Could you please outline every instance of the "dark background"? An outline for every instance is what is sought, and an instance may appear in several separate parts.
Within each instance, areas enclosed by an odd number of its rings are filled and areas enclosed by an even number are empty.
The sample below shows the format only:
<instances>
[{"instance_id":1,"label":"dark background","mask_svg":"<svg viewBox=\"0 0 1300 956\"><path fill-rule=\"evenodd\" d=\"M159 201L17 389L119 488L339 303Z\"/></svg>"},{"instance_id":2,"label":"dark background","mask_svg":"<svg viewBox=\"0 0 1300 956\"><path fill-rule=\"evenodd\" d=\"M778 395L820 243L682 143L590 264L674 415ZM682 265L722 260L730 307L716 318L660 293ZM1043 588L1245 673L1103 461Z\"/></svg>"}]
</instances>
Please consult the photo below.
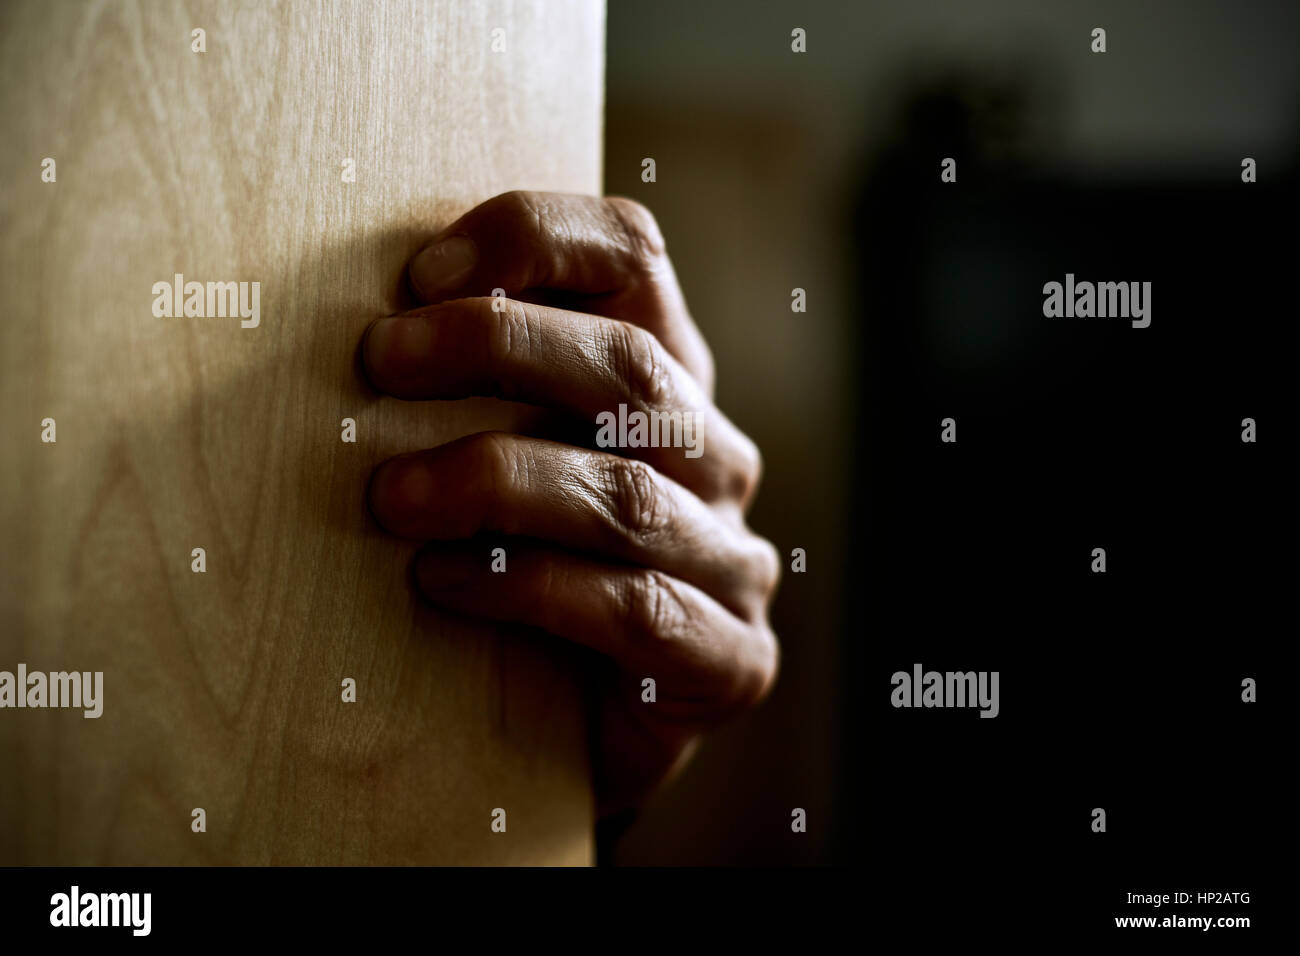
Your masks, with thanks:
<instances>
[{"instance_id":1,"label":"dark background","mask_svg":"<svg viewBox=\"0 0 1300 956\"><path fill-rule=\"evenodd\" d=\"M613 852L616 863L867 864L897 905L939 889L945 906L999 901L1040 914L1054 905L1092 920L1125 913L1123 893L1250 889L1269 861L1283 753L1278 725L1286 692L1284 576L1289 577L1290 477L1282 457L1294 434L1281 404L1293 359L1290 228L1300 93L1294 4L784 3L733 5L611 3L609 13L606 192L635 196L658 214L693 311L719 359L719 405L763 447L768 470L752 524L782 549L807 548L808 573L786 574L773 616L785 653L782 680L767 706L713 738L680 782L649 806ZM927 670L1000 670L1002 714L891 708L889 675L921 662ZM1126 319L1044 319L1042 284L1077 280L1152 282L1152 326L1135 330ZM790 833L790 808L808 809L809 833ZM958 443L939 443L941 418L957 419ZM1242 678L1260 682L1260 703L1240 701ZM807 29L808 53L790 52L790 29ZM942 158L957 158L958 182L940 183ZM790 290L807 289L808 313L790 312ZM1091 808L1107 809L1107 833L1091 833ZM1241 159L1256 159L1259 182L1241 183ZM1091 573L1092 548L1106 548L1108 573ZM1258 421L1258 443L1240 442L1244 417ZM644 156L656 158L658 182L640 182ZM1095 26L1106 28L1108 53L1089 50ZM1252 915L1259 903L1210 914Z\"/></svg>"},{"instance_id":2,"label":"dark background","mask_svg":"<svg viewBox=\"0 0 1300 956\"><path fill-rule=\"evenodd\" d=\"M1291 705L1294 445L1293 219L1300 81L1295 3L909 0L905 2L609 0L606 189L640 199L659 216L687 298L718 359L720 405L764 450L768 472L751 521L784 552L807 550L807 573L787 573L772 613L785 658L779 685L766 705L711 737L689 769L601 854L615 864L840 865L844 870L748 873L608 871L439 873L239 870L195 868L100 876L62 869L0 871L0 906L37 933L50 896L71 886L154 891L155 936L247 937L265 927L370 941L393 920L423 921L430 933L461 922L475 932L595 937L604 918L618 935L701 944L701 923L734 941L789 919L808 941L907 938L918 953L939 935L998 941L1046 930L1051 940L1108 934L1117 915L1251 916L1252 931L1204 934L1225 950L1283 934L1281 874L1291 872L1294 741L1281 730ZM1151 281L1153 324L1043 318L1041 287L1070 273L1085 281ZM890 675L918 663L928 670L999 670L1001 711L892 709ZM1246 891L1249 905L1125 906L1126 893ZM89 946L130 935L74 929ZM958 182L940 183L940 160L957 158ZM958 443L939 442L942 418L957 419ZM1245 676L1259 681L1259 703L1240 701ZM1108 53L1090 52L1090 31L1107 29ZM808 53L790 52L792 28L807 30ZM1244 417L1258 422L1257 444L1239 441ZM1106 548L1108 572L1091 573L1092 548ZM1242 184L1240 162L1256 159L1259 182ZM808 312L790 312L793 287L807 290ZM790 831L793 807L808 811L807 833ZM1092 808L1107 810L1107 833L1091 832ZM657 159L657 183L640 181L645 156Z\"/></svg>"}]
</instances>

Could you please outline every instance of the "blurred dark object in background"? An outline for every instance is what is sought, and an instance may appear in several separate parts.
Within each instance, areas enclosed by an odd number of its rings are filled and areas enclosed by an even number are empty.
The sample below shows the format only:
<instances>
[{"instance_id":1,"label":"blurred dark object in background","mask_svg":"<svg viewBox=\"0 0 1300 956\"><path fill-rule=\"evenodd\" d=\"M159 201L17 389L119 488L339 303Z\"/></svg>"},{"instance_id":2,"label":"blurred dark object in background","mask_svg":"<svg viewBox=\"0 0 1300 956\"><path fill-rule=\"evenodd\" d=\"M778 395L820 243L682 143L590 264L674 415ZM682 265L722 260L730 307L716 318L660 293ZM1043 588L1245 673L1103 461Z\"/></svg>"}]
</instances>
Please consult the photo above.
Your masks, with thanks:
<instances>
[{"instance_id":1,"label":"blurred dark object in background","mask_svg":"<svg viewBox=\"0 0 1300 956\"><path fill-rule=\"evenodd\" d=\"M762 3L739 12L687 3L610 4L606 191L640 199L659 217L689 302L718 359L719 405L760 444L768 469L751 523L788 557L773 622L783 642L783 676L768 704L710 740L678 784L658 797L619 841L611 858L621 864L841 864L966 847L979 860L1027 851L1026 832L1050 853L1063 823L1095 805L1128 800L1130 820L1171 853L1200 802L1167 803L1171 778L1146 751L1118 752L1111 719L1144 733L1194 699L1194 729L1210 747L1252 746L1242 711L1204 705L1219 692L1203 662L1233 640L1223 673L1268 665L1265 595L1279 573L1264 559L1282 474L1273 450L1284 446L1280 385L1289 358L1283 209L1291 208L1300 68L1291 50L1300 16L1294 6L1244 12L1228 3L1093 4L1085 11L1006 1L986 3ZM918 661L941 669L1002 668L1005 701L998 721L952 721L952 715L891 710L888 674ZM1152 281L1152 327L1137 330L1121 319L1044 319L1041 286L1070 272L1083 281ZM1241 418L1269 420L1269 445L1242 446ZM1101 544L1112 557L1104 589L1088 571L1087 553ZM1207 855L1260 833L1224 827ZM939 445L939 420L958 418L959 444ZM1092 27L1107 28L1109 53L1090 53ZM790 832L791 808L808 810L808 833ZM791 549L807 549L808 572L789 573ZM1259 183L1241 183L1241 158L1257 160ZM808 53L790 52L792 28L807 30ZM957 159L957 183L939 181L944 157ZM641 182L642 158L656 158L657 182ZM808 312L790 311L793 288L807 291ZM1024 715L1053 714L1051 734ZM1099 700L1119 708L1098 724ZM1108 678L1092 664L1115 661Z\"/></svg>"}]
</instances>

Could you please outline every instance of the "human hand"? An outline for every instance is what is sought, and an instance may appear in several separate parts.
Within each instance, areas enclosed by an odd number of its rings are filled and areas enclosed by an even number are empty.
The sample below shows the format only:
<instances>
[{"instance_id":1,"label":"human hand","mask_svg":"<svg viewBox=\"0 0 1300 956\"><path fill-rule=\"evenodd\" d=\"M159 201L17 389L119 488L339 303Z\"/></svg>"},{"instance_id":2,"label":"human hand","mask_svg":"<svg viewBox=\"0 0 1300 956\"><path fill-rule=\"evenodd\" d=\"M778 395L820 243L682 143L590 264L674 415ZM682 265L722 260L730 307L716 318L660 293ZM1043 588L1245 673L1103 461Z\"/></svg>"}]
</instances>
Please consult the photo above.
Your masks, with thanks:
<instances>
[{"instance_id":1,"label":"human hand","mask_svg":"<svg viewBox=\"0 0 1300 956\"><path fill-rule=\"evenodd\" d=\"M377 521L395 535L432 542L415 560L418 586L434 604L465 615L530 626L596 650L611 662L601 691L594 759L598 810L602 816L635 805L685 764L705 731L764 698L775 678L779 653L767 612L781 572L777 551L744 524L762 469L757 448L712 404L713 362L706 344L689 316L656 222L644 207L625 199L511 191L484 202L446 229L411 262L411 285L424 307L376 322L367 330L362 359L375 389L410 401L490 396L546 407L591 425L591 447L499 432L485 432L384 462L373 475L368 498ZM688 447L620 447L613 453L595 448L598 417L622 407L630 413L682 414L682 422L703 422L702 444L692 450L686 429L674 432ZM504 535L508 570L495 574L482 535ZM655 679L656 701L643 701L643 679Z\"/></svg>"}]
</instances>

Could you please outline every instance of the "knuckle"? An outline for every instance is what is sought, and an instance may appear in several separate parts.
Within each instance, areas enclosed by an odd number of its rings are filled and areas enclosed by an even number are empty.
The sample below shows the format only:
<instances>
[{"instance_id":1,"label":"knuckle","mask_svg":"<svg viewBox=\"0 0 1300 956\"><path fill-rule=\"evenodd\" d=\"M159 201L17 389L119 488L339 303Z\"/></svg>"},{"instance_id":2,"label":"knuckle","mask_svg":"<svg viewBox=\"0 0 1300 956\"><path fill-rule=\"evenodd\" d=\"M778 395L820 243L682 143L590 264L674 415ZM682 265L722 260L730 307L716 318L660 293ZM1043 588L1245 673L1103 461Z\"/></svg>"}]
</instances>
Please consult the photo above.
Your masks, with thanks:
<instances>
[{"instance_id":1,"label":"knuckle","mask_svg":"<svg viewBox=\"0 0 1300 956\"><path fill-rule=\"evenodd\" d=\"M757 493L764 470L763 458L757 445L743 433L739 433L736 445L736 460L728 471L726 493L732 498L747 507L753 500Z\"/></svg>"},{"instance_id":2,"label":"knuckle","mask_svg":"<svg viewBox=\"0 0 1300 956\"><path fill-rule=\"evenodd\" d=\"M606 512L609 523L620 539L635 546L648 546L663 533L670 518L651 468L642 462L630 459L614 458L605 468L606 490Z\"/></svg>"},{"instance_id":3,"label":"knuckle","mask_svg":"<svg viewBox=\"0 0 1300 956\"><path fill-rule=\"evenodd\" d=\"M658 409L666 404L672 391L669 379L671 373L661 345L651 333L638 327L625 324L614 325L608 350L612 367L625 386L632 408Z\"/></svg>"},{"instance_id":4,"label":"knuckle","mask_svg":"<svg viewBox=\"0 0 1300 956\"><path fill-rule=\"evenodd\" d=\"M752 642L751 652L737 687L737 705L743 709L755 706L769 695L775 683L780 668L780 652L777 637L769 625L765 622L756 628Z\"/></svg>"},{"instance_id":5,"label":"knuckle","mask_svg":"<svg viewBox=\"0 0 1300 956\"><path fill-rule=\"evenodd\" d=\"M536 307L516 300L493 297L477 299L477 312L488 337L487 348L488 357L499 366L508 363L513 364L526 361L532 356L536 344L538 313Z\"/></svg>"},{"instance_id":6,"label":"knuckle","mask_svg":"<svg viewBox=\"0 0 1300 956\"><path fill-rule=\"evenodd\" d=\"M701 715L708 724L721 724L756 706L769 696L775 684L779 668L779 644L772 630L765 620L749 628L740 646L724 662L718 662L718 669L710 683L712 687L711 700Z\"/></svg>"},{"instance_id":7,"label":"knuckle","mask_svg":"<svg viewBox=\"0 0 1300 956\"><path fill-rule=\"evenodd\" d=\"M768 603L776 590L781 578L782 565L780 553L774 544L766 539L755 536L756 548L756 556L755 560L756 578L764 606Z\"/></svg>"},{"instance_id":8,"label":"knuckle","mask_svg":"<svg viewBox=\"0 0 1300 956\"><path fill-rule=\"evenodd\" d=\"M635 645L670 643L683 626L681 603L671 578L658 570L650 569L627 577L621 596L621 614L627 639Z\"/></svg>"},{"instance_id":9,"label":"knuckle","mask_svg":"<svg viewBox=\"0 0 1300 956\"><path fill-rule=\"evenodd\" d=\"M539 205L536 194L526 190L511 190L498 195L494 201L500 210L507 214L509 218L520 221L528 221L537 219L539 211Z\"/></svg>"},{"instance_id":10,"label":"knuckle","mask_svg":"<svg viewBox=\"0 0 1300 956\"><path fill-rule=\"evenodd\" d=\"M779 645L773 631L765 621L753 628L743 653L736 662L731 674L728 689L719 702L718 719L724 720L758 705L770 694L779 671Z\"/></svg>"},{"instance_id":11,"label":"knuckle","mask_svg":"<svg viewBox=\"0 0 1300 956\"><path fill-rule=\"evenodd\" d=\"M604 201L617 221L626 239L628 248L638 266L645 267L665 255L666 247L662 232L653 214L641 203L625 197L608 197Z\"/></svg>"},{"instance_id":12,"label":"knuckle","mask_svg":"<svg viewBox=\"0 0 1300 956\"><path fill-rule=\"evenodd\" d=\"M629 640L636 644L646 643L658 632L663 613L662 595L652 573L634 575L628 578L621 595L621 613L625 634Z\"/></svg>"},{"instance_id":13,"label":"knuckle","mask_svg":"<svg viewBox=\"0 0 1300 956\"><path fill-rule=\"evenodd\" d=\"M515 444L507 433L497 431L481 432L473 438L473 449L479 474L483 475L495 501L501 501L509 494L511 489L520 485L527 463L517 452Z\"/></svg>"},{"instance_id":14,"label":"knuckle","mask_svg":"<svg viewBox=\"0 0 1300 956\"><path fill-rule=\"evenodd\" d=\"M495 232L519 237L526 247L534 246L539 248L545 245L546 225L549 216L547 201L544 194L526 190L512 190L493 197L486 205L489 209L481 224Z\"/></svg>"}]
</instances>

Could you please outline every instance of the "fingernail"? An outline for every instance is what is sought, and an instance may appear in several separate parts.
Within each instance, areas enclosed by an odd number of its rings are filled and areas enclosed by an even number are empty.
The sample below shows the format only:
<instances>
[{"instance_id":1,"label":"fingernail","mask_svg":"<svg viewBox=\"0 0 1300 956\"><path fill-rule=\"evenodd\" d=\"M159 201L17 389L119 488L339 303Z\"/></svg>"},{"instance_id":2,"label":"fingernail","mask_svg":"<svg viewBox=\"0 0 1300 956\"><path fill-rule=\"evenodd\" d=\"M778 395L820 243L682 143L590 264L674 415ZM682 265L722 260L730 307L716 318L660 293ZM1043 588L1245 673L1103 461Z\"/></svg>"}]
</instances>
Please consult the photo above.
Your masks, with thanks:
<instances>
[{"instance_id":1,"label":"fingernail","mask_svg":"<svg viewBox=\"0 0 1300 956\"><path fill-rule=\"evenodd\" d=\"M427 319L418 317L386 317L374 322L365 336L364 359L366 367L376 384L390 384L417 376L426 369L434 348L432 325Z\"/></svg>"},{"instance_id":2,"label":"fingernail","mask_svg":"<svg viewBox=\"0 0 1300 956\"><path fill-rule=\"evenodd\" d=\"M428 467L409 456L401 456L381 464L372 477L369 492L370 507L376 519L388 530L398 534L421 524L433 510L436 503L436 488Z\"/></svg>"},{"instance_id":3,"label":"fingernail","mask_svg":"<svg viewBox=\"0 0 1300 956\"><path fill-rule=\"evenodd\" d=\"M415 257L410 266L411 283L422 298L432 300L456 290L467 280L477 261L477 252L474 242L466 237L454 236L425 248Z\"/></svg>"}]
</instances>

